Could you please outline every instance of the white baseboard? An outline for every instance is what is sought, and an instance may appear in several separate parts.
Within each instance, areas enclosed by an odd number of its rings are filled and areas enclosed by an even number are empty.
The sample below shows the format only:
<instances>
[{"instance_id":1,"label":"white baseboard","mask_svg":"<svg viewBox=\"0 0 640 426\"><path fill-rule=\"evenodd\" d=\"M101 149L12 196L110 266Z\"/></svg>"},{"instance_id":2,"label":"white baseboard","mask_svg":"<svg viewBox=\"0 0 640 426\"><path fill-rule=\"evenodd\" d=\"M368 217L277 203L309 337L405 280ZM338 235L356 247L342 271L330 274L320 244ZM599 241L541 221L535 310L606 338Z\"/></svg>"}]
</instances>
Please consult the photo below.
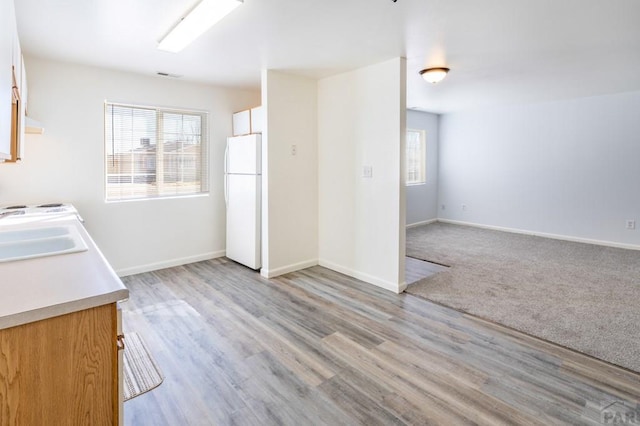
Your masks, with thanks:
<instances>
[{"instance_id":1,"label":"white baseboard","mask_svg":"<svg viewBox=\"0 0 640 426\"><path fill-rule=\"evenodd\" d=\"M425 225L437 222L439 220L436 218L428 220L405 225L407 229Z\"/></svg>"},{"instance_id":2,"label":"white baseboard","mask_svg":"<svg viewBox=\"0 0 640 426\"><path fill-rule=\"evenodd\" d=\"M308 260L285 266L272 269L261 268L260 273L263 277L267 278L271 278L288 273L318 265L318 261L319 260L315 259Z\"/></svg>"},{"instance_id":3,"label":"white baseboard","mask_svg":"<svg viewBox=\"0 0 640 426\"><path fill-rule=\"evenodd\" d=\"M116 274L120 277L162 269L192 263L222 257L226 254L225 250L220 250L222 251L211 252L200 255L186 257L182 258L172 259L164 261L143 265L127 268L117 270Z\"/></svg>"},{"instance_id":4,"label":"white baseboard","mask_svg":"<svg viewBox=\"0 0 640 426\"><path fill-rule=\"evenodd\" d=\"M532 231L519 229L489 225L446 219L439 218L438 222L461 225L470 226L480 228L507 232L548 238L566 241L584 243L610 247L636 250L640 250L640 245L629 244L600 240L591 239L555 234Z\"/></svg>"},{"instance_id":5,"label":"white baseboard","mask_svg":"<svg viewBox=\"0 0 640 426\"><path fill-rule=\"evenodd\" d=\"M398 284L383 280L368 274L345 267L327 260L320 259L318 263L319 265L335 271L374 285L398 294L403 292L407 287L406 283Z\"/></svg>"}]
</instances>

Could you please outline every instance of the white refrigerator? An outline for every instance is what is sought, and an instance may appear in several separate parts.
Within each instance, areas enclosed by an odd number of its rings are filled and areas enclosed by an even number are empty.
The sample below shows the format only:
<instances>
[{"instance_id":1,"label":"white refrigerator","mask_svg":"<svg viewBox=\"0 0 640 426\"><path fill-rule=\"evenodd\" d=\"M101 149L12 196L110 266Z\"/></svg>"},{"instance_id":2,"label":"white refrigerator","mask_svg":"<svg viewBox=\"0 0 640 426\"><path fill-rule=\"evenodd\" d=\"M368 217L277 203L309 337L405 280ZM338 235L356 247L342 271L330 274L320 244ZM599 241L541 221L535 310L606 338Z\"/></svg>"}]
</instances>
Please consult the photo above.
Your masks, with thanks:
<instances>
[{"instance_id":1,"label":"white refrigerator","mask_svg":"<svg viewBox=\"0 0 640 426\"><path fill-rule=\"evenodd\" d=\"M261 134L251 134L227 138L227 146L225 154L225 197L227 214L226 215L226 256L235 261L255 270L261 268Z\"/></svg>"}]
</instances>

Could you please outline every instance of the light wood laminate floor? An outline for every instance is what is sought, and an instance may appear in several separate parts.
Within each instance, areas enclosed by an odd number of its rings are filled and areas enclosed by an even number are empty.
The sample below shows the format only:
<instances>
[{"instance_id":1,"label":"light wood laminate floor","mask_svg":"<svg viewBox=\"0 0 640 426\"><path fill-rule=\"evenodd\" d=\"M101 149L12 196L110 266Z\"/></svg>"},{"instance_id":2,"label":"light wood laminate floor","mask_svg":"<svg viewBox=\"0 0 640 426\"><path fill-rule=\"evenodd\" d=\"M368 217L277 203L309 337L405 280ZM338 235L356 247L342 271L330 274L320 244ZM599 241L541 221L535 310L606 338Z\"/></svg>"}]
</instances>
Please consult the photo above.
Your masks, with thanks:
<instances>
[{"instance_id":1,"label":"light wood laminate floor","mask_svg":"<svg viewBox=\"0 0 640 426\"><path fill-rule=\"evenodd\" d=\"M315 267L269 280L224 258L124 278L131 297L123 306L125 330L141 334L166 377L161 387L124 403L126 425L269 425L518 424L600 424L609 412L600 409L614 402L609 411L634 408L640 399L640 377L633 373L409 295L396 295L321 267Z\"/></svg>"},{"instance_id":2,"label":"light wood laminate floor","mask_svg":"<svg viewBox=\"0 0 640 426\"><path fill-rule=\"evenodd\" d=\"M448 266L441 265L407 256L405 258L405 280L408 285L415 283L436 274L447 270Z\"/></svg>"}]
</instances>

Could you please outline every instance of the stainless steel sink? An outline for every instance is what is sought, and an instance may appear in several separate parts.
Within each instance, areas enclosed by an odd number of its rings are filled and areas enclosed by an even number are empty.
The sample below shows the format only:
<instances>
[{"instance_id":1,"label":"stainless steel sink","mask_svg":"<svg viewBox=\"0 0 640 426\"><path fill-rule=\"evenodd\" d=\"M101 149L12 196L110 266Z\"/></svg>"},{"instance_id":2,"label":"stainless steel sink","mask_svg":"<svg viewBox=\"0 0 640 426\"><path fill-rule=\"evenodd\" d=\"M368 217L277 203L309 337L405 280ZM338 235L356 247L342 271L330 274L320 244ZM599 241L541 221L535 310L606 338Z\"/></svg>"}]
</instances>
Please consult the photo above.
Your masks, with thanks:
<instances>
[{"instance_id":1,"label":"stainless steel sink","mask_svg":"<svg viewBox=\"0 0 640 426\"><path fill-rule=\"evenodd\" d=\"M16 230L4 231L0 232L0 262L6 262L48 256L78 252L87 250L87 246L78 231L74 226L52 226L50 227L31 228Z\"/></svg>"}]
</instances>

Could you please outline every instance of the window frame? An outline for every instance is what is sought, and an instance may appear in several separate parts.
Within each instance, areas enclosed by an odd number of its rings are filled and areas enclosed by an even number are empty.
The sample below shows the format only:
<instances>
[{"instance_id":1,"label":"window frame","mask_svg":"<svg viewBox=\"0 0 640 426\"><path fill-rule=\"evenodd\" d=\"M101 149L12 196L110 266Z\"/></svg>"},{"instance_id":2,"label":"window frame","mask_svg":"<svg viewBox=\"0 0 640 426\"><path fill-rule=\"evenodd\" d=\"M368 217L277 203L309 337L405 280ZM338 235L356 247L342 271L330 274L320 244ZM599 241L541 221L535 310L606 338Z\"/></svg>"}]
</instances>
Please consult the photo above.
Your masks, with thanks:
<instances>
[{"instance_id":1,"label":"window frame","mask_svg":"<svg viewBox=\"0 0 640 426\"><path fill-rule=\"evenodd\" d=\"M426 140L426 131L423 129L406 128L406 135L405 158L405 185L408 186L424 185L427 183L426 166L426 157L427 153ZM417 133L419 134L420 148L420 162L419 179L410 180L409 177L410 170L409 169L409 148L408 144L410 132Z\"/></svg>"},{"instance_id":2,"label":"window frame","mask_svg":"<svg viewBox=\"0 0 640 426\"><path fill-rule=\"evenodd\" d=\"M126 103L104 100L103 118L104 122L103 171L104 184L103 182L104 197L105 203L116 203L138 201L161 200L176 198L187 198L209 196L211 189L211 181L210 177L211 169L210 159L211 143L209 121L209 112L205 110L191 109L175 107L156 106ZM109 170L108 166L109 156L108 145L111 141L108 140L109 128L113 131L113 127L108 122L109 117L113 116L113 112L109 115L108 108L113 106L118 107L153 111L155 115L155 125L158 126L161 121L160 114L197 115L201 117L200 126L200 140L199 144L200 150L200 191L180 193L176 192L139 195L117 198L109 195ZM130 174L134 174L133 168ZM159 132L156 127L156 134Z\"/></svg>"}]
</instances>

